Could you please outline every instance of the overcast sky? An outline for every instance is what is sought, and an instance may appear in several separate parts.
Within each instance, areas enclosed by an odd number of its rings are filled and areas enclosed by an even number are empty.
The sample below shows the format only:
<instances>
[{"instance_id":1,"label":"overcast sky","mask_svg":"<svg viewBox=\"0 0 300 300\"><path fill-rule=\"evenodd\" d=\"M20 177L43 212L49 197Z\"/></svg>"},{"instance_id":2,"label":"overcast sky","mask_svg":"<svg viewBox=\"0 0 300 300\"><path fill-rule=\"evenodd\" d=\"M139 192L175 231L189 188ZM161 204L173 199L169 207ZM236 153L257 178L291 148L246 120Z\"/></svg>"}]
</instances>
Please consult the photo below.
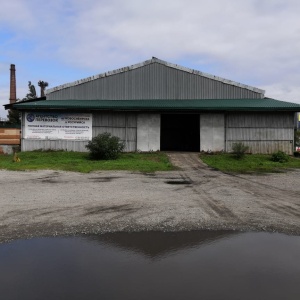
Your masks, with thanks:
<instances>
[{"instance_id":1,"label":"overcast sky","mask_svg":"<svg viewBox=\"0 0 300 300\"><path fill-rule=\"evenodd\" d=\"M160 59L266 90L266 96L300 104L300 0L144 0L53 0L49 1L33 0L9 0L1 1L0 20L0 118L7 115L2 105L9 102L9 74L10 64L16 64L17 88L17 98L24 98L28 90L28 81L32 82L38 90L37 81L42 80L49 82L49 88L90 76L144 61L154 56Z\"/></svg>"}]
</instances>

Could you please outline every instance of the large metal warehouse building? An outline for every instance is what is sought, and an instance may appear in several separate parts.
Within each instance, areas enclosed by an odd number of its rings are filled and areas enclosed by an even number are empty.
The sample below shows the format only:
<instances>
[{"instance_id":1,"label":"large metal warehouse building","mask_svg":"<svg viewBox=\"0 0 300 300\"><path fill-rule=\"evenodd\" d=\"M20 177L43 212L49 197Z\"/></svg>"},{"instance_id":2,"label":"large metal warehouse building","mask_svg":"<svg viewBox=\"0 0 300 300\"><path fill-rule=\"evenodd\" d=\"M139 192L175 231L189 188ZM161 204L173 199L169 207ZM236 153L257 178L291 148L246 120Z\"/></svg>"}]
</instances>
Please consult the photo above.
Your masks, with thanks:
<instances>
[{"instance_id":1,"label":"large metal warehouse building","mask_svg":"<svg viewBox=\"0 0 300 300\"><path fill-rule=\"evenodd\" d=\"M232 143L241 142L250 147L251 153L270 153L280 150L292 155L294 147L294 122L295 112L300 111L300 105L263 97L264 91L260 89L169 63L155 58L144 62L56 87L48 90L45 101L21 102L12 106L22 112L22 152L38 149L62 149L70 151L86 151L85 146L91 138L105 131L119 137L126 144L126 151L155 151L159 150L178 151L231 151Z\"/></svg>"}]
</instances>

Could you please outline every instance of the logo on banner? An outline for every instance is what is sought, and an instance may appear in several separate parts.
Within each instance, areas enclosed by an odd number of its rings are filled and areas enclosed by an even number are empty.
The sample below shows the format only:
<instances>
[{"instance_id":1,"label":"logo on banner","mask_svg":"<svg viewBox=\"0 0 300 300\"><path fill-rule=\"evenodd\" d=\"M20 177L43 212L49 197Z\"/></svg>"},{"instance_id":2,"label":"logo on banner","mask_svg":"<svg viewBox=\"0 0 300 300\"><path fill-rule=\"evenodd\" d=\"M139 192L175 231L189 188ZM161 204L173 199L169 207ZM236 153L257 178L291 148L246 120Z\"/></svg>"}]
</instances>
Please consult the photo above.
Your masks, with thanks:
<instances>
[{"instance_id":1,"label":"logo on banner","mask_svg":"<svg viewBox=\"0 0 300 300\"><path fill-rule=\"evenodd\" d=\"M27 119L28 122L33 122L35 119L35 115L33 114L28 114L26 119Z\"/></svg>"}]
</instances>

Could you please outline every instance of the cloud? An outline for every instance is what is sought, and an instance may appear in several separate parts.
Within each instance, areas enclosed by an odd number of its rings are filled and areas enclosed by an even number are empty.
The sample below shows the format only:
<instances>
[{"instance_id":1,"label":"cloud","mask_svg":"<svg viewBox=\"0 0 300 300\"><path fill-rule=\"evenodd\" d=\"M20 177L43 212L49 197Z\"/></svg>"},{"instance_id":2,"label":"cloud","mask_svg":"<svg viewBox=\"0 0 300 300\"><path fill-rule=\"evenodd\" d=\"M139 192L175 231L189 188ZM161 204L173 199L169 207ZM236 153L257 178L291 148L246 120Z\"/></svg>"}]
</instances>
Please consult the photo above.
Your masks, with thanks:
<instances>
[{"instance_id":1,"label":"cloud","mask_svg":"<svg viewBox=\"0 0 300 300\"><path fill-rule=\"evenodd\" d=\"M196 63L204 58L214 62L216 74L237 81L250 80L249 84L256 84L272 87L272 83L278 84L278 87L287 84L294 88L297 82L287 74L297 74L300 67L300 28L298 20L298 13L300 9L300 3L296 1L239 1L235 0L227 1L159 1L144 2L135 0L126 1L89 1L87 6L81 6L77 1L77 9L81 9L81 13L76 16L76 21L70 19L69 33L64 37L65 41L58 48L57 54L62 59L73 65L95 69L109 70L113 67L118 67L154 56L175 62L185 57L194 59L195 67L201 69L201 64Z\"/></svg>"},{"instance_id":2,"label":"cloud","mask_svg":"<svg viewBox=\"0 0 300 300\"><path fill-rule=\"evenodd\" d=\"M26 90L28 80L34 81L41 75L51 79L51 86L82 78L87 74L91 75L133 64L155 56L159 58L260 88L267 90L266 95L289 101L300 102L299 82L300 56L300 25L299 21L300 2L295 0L210 0L166 0L162 1L120 0L56 0L45 2L38 0L11 0L3 3L0 14L0 26L12 33L5 40L4 55L6 64L16 60L18 78L22 80L23 91Z\"/></svg>"}]
</instances>

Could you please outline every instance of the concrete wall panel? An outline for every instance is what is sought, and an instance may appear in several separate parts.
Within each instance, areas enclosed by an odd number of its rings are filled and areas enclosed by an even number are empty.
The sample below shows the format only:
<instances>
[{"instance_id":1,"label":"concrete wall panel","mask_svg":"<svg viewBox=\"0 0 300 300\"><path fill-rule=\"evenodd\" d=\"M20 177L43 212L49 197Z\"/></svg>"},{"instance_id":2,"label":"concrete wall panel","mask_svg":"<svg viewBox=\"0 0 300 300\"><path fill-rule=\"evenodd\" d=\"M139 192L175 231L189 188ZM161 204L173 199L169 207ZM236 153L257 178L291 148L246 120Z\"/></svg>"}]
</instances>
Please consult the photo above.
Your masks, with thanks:
<instances>
[{"instance_id":1,"label":"concrete wall panel","mask_svg":"<svg viewBox=\"0 0 300 300\"><path fill-rule=\"evenodd\" d=\"M155 151L160 150L160 115L158 114L138 114L137 119L137 150L144 151Z\"/></svg>"},{"instance_id":2,"label":"concrete wall panel","mask_svg":"<svg viewBox=\"0 0 300 300\"><path fill-rule=\"evenodd\" d=\"M200 114L200 151L223 151L225 148L225 127L224 114Z\"/></svg>"}]
</instances>

